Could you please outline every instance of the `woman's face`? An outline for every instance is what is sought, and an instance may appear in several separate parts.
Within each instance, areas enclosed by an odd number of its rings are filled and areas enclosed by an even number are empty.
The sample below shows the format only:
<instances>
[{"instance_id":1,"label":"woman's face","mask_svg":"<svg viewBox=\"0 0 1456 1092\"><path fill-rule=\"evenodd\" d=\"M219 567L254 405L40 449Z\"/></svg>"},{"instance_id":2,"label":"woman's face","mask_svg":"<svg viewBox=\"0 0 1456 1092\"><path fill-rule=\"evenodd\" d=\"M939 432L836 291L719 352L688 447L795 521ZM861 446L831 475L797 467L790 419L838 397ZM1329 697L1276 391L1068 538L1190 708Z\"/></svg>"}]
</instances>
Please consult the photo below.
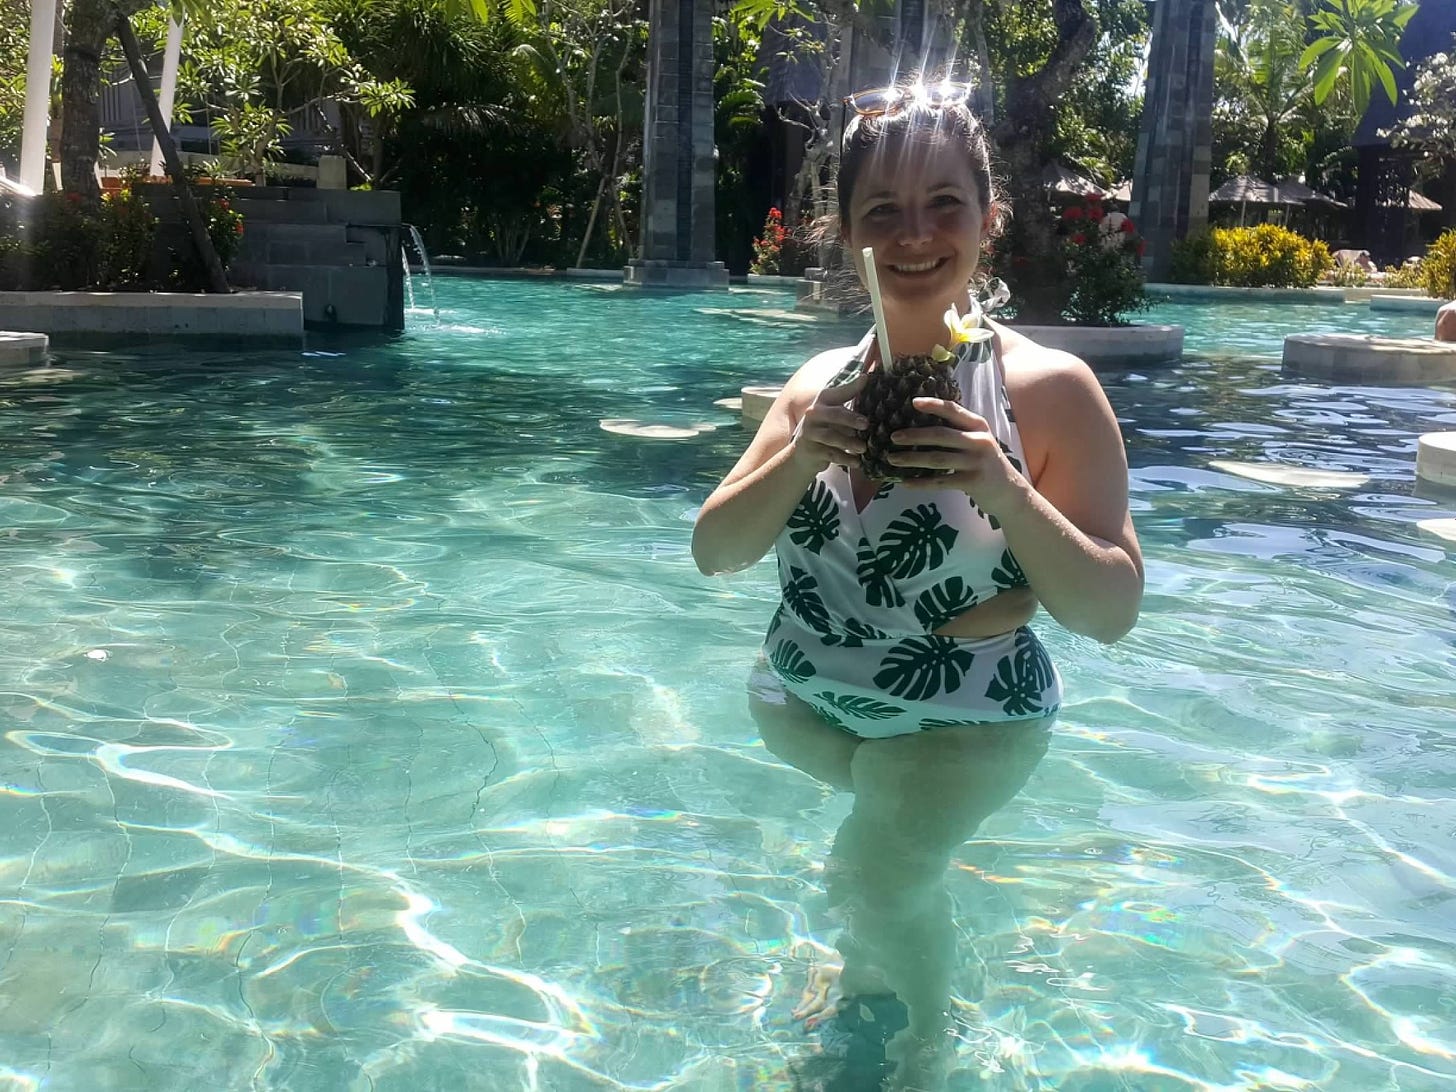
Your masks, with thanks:
<instances>
[{"instance_id":1,"label":"woman's face","mask_svg":"<svg viewBox=\"0 0 1456 1092\"><path fill-rule=\"evenodd\" d=\"M977 266L984 225L981 200L966 151L942 137L892 138L878 144L856 180L849 206L850 219L844 236L863 280L862 247L874 248L881 291L886 303L943 307L964 291Z\"/></svg>"}]
</instances>

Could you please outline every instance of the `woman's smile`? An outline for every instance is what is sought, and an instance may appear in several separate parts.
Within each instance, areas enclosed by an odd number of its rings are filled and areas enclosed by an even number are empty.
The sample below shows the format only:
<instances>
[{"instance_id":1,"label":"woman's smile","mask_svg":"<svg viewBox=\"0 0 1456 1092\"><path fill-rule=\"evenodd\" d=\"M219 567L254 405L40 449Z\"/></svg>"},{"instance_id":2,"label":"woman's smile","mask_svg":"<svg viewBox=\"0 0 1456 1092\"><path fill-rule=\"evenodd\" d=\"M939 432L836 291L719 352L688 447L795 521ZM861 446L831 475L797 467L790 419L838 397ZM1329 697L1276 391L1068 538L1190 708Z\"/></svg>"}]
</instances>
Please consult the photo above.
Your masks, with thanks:
<instances>
[{"instance_id":1,"label":"woman's smile","mask_svg":"<svg viewBox=\"0 0 1456 1092\"><path fill-rule=\"evenodd\" d=\"M911 263L905 262L888 264L890 269L903 276L920 276L937 271L948 262L948 258L942 257Z\"/></svg>"}]
</instances>

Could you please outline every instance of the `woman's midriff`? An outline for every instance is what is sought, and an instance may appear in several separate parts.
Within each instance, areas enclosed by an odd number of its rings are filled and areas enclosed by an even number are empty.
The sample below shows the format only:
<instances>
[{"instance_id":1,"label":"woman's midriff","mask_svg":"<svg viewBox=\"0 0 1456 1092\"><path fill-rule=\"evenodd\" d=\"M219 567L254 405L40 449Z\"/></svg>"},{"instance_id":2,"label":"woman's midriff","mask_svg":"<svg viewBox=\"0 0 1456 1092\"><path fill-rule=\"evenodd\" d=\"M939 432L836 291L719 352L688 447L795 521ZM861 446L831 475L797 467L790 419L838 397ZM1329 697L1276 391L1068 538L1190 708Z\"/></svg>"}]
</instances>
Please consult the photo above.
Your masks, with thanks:
<instances>
[{"instance_id":1,"label":"woman's midriff","mask_svg":"<svg viewBox=\"0 0 1456 1092\"><path fill-rule=\"evenodd\" d=\"M959 638L984 638L997 636L1017 629L1029 623L1037 611L1039 603L1031 589L1023 587L1002 592L962 614L934 631L936 635Z\"/></svg>"}]
</instances>

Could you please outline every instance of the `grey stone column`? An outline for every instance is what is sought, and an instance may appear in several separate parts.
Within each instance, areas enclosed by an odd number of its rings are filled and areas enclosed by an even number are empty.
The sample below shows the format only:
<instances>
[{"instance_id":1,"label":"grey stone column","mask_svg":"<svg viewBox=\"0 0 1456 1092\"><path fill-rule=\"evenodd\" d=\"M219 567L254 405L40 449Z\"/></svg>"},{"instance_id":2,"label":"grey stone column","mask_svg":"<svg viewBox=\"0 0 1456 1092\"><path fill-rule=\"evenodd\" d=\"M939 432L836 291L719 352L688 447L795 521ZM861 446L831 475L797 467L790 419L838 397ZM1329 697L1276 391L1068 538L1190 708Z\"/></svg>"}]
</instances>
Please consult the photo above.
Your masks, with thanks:
<instances>
[{"instance_id":1,"label":"grey stone column","mask_svg":"<svg viewBox=\"0 0 1456 1092\"><path fill-rule=\"evenodd\" d=\"M1148 244L1143 267L1151 280L1165 280L1170 268L1172 243L1207 226L1212 134L1211 125L1216 18L1215 0L1156 0L1148 75L1133 177L1130 214Z\"/></svg>"},{"instance_id":2,"label":"grey stone column","mask_svg":"<svg viewBox=\"0 0 1456 1092\"><path fill-rule=\"evenodd\" d=\"M715 190L712 13L712 0L650 0L648 81L644 141L644 189L642 203L642 258L631 261L624 271L624 284L637 287L710 288L728 286L728 273L723 263L715 260Z\"/></svg>"}]
</instances>

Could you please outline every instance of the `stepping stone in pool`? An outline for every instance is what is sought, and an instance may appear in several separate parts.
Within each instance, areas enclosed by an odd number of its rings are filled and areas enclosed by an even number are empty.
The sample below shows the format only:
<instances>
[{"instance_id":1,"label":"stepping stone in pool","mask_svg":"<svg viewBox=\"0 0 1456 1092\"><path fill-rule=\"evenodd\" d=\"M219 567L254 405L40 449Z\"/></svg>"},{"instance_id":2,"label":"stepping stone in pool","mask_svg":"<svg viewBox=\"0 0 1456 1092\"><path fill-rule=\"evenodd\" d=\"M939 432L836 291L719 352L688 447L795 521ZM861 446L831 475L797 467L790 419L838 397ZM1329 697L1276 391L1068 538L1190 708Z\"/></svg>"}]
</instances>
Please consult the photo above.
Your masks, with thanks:
<instances>
[{"instance_id":1,"label":"stepping stone in pool","mask_svg":"<svg viewBox=\"0 0 1456 1092\"><path fill-rule=\"evenodd\" d=\"M1444 489L1456 489L1456 432L1426 433L1419 438L1416 465L1417 478L1421 481L1433 484Z\"/></svg>"},{"instance_id":2,"label":"stepping stone in pool","mask_svg":"<svg viewBox=\"0 0 1456 1092\"><path fill-rule=\"evenodd\" d=\"M1357 473L1311 469L1268 463L1253 463L1225 460L1213 460L1208 464L1213 469L1263 483L1293 487L1336 489L1350 489L1357 488L1369 481L1369 475Z\"/></svg>"},{"instance_id":3,"label":"stepping stone in pool","mask_svg":"<svg viewBox=\"0 0 1456 1092\"><path fill-rule=\"evenodd\" d=\"M1418 529L1444 539L1451 542L1456 543L1456 519L1451 518L1422 520L1417 522Z\"/></svg>"},{"instance_id":4,"label":"stepping stone in pool","mask_svg":"<svg viewBox=\"0 0 1456 1092\"><path fill-rule=\"evenodd\" d=\"M1288 371L1333 382L1389 384L1427 384L1456 377L1456 343L1438 342L1431 338L1391 338L1362 334L1293 334L1284 339L1283 364Z\"/></svg>"},{"instance_id":5,"label":"stepping stone in pool","mask_svg":"<svg viewBox=\"0 0 1456 1092\"><path fill-rule=\"evenodd\" d=\"M709 423L699 423L683 426L644 422L633 419L616 418L599 420L599 425L602 430L617 434L649 439L685 439L716 430L717 426Z\"/></svg>"}]
</instances>

